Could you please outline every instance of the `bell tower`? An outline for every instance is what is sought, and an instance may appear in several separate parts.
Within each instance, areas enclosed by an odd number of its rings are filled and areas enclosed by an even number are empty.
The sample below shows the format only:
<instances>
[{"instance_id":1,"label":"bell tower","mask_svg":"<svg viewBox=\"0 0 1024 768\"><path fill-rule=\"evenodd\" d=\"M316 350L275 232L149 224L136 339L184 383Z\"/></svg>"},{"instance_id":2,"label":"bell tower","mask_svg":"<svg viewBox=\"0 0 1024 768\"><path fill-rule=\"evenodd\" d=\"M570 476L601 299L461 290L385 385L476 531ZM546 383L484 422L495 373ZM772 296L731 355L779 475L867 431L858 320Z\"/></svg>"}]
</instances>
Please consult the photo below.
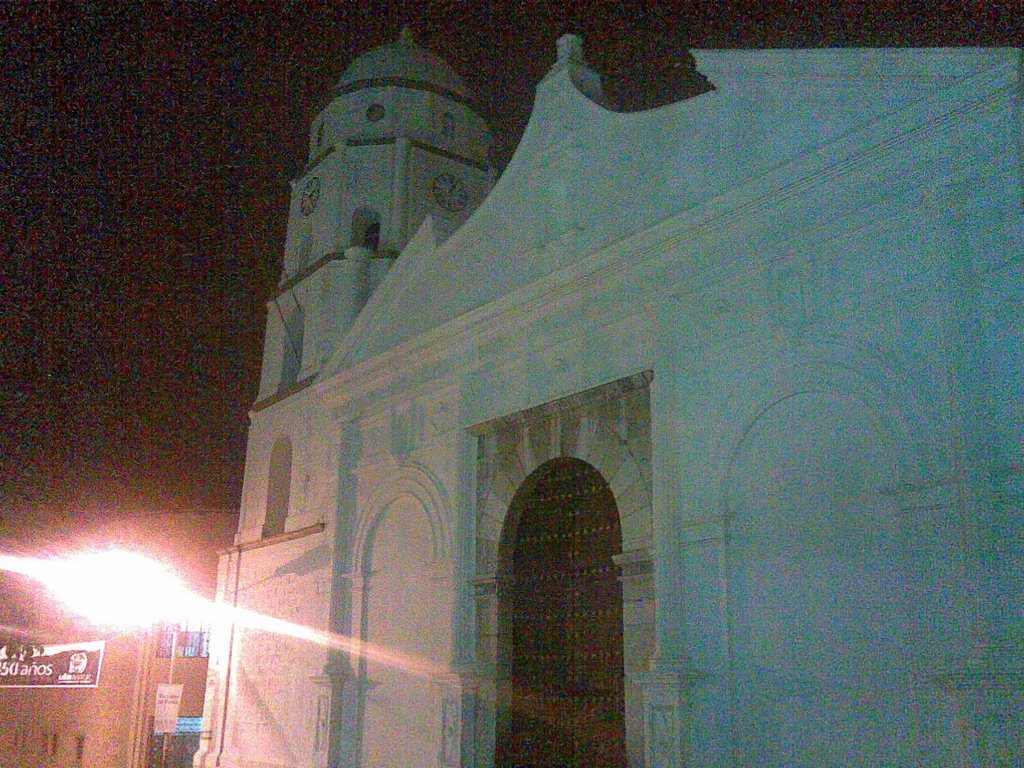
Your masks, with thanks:
<instances>
[{"instance_id":1,"label":"bell tower","mask_svg":"<svg viewBox=\"0 0 1024 768\"><path fill-rule=\"evenodd\" d=\"M308 160L292 184L283 273L276 294L269 302L265 354L258 401L285 396L315 377L383 277L428 215L433 217L434 231L444 238L454 232L487 195L493 180L488 158L492 138L484 119L475 111L465 84L449 65L415 42L407 27L395 42L375 48L353 60L335 86L333 97L311 123Z\"/></svg>"}]
</instances>

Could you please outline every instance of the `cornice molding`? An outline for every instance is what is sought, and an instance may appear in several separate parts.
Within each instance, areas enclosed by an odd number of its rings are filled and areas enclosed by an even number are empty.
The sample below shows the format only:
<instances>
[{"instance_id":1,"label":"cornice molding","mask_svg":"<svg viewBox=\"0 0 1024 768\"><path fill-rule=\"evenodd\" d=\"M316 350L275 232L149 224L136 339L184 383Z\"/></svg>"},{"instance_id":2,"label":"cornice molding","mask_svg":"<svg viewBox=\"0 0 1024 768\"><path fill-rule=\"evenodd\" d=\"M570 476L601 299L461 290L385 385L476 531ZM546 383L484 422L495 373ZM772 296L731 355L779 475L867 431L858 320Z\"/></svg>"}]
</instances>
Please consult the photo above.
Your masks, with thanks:
<instances>
[{"instance_id":1,"label":"cornice molding","mask_svg":"<svg viewBox=\"0 0 1024 768\"><path fill-rule=\"evenodd\" d=\"M290 183L293 189L297 185L311 173L318 168L320 164L336 151L338 145L332 145L323 149L310 159L303 167L299 175L290 181Z\"/></svg>"},{"instance_id":2,"label":"cornice molding","mask_svg":"<svg viewBox=\"0 0 1024 768\"><path fill-rule=\"evenodd\" d=\"M258 549L319 534L325 530L325 524L321 522L312 525L286 532L277 535L248 542L244 542L220 551L219 555L226 555Z\"/></svg>"},{"instance_id":3,"label":"cornice molding","mask_svg":"<svg viewBox=\"0 0 1024 768\"><path fill-rule=\"evenodd\" d=\"M390 77L392 78L370 78L351 82L341 88L335 88L335 96L347 95L360 90L393 87L424 91L444 96L456 102L467 106L475 110L472 100L465 96L454 91L428 81L406 78Z\"/></svg>"},{"instance_id":4,"label":"cornice molding","mask_svg":"<svg viewBox=\"0 0 1024 768\"><path fill-rule=\"evenodd\" d=\"M282 389L278 389L275 393L252 405L250 409L250 416L265 410L278 403L304 390L316 380L316 374L312 374L290 386Z\"/></svg>"},{"instance_id":5,"label":"cornice molding","mask_svg":"<svg viewBox=\"0 0 1024 768\"><path fill-rule=\"evenodd\" d=\"M653 371L646 370L606 383L539 405L504 416L500 416L472 426L467 429L471 434L480 435L491 433L502 427L529 425L549 419L553 413L562 413L581 410L595 403L617 400L627 393L647 388L653 379Z\"/></svg>"},{"instance_id":6,"label":"cornice molding","mask_svg":"<svg viewBox=\"0 0 1024 768\"><path fill-rule=\"evenodd\" d=\"M410 139L410 146L426 151L437 156L452 160L475 168L482 171L486 171L490 169L487 164L457 153L437 147L425 142L415 139Z\"/></svg>"},{"instance_id":7,"label":"cornice molding","mask_svg":"<svg viewBox=\"0 0 1024 768\"><path fill-rule=\"evenodd\" d=\"M278 285L277 290L268 301L273 301L279 298L294 288L305 279L313 274L327 264L334 261L343 261L345 257L343 253L332 252L326 254L315 262L305 267Z\"/></svg>"}]
</instances>

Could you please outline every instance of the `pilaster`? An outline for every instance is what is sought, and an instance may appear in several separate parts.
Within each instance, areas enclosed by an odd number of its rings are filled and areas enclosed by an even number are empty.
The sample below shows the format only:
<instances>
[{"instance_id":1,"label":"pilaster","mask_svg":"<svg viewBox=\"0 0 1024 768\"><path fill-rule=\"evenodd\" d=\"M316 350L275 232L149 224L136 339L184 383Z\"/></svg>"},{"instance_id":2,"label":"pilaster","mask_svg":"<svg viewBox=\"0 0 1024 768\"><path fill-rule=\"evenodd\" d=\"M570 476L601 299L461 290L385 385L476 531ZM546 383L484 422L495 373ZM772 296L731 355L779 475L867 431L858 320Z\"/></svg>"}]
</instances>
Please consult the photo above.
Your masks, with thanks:
<instances>
[{"instance_id":1,"label":"pilaster","mask_svg":"<svg viewBox=\"0 0 1024 768\"><path fill-rule=\"evenodd\" d=\"M348 654L347 676L336 675L342 684L336 690L339 694L341 710L332 717L332 742L330 752L332 764L344 768L357 768L361 757L365 710L364 690L366 683L366 660L361 651L366 640L367 608L372 571L354 571L348 575L351 590L352 632L352 647ZM333 739L337 732L337 741Z\"/></svg>"},{"instance_id":2,"label":"pilaster","mask_svg":"<svg viewBox=\"0 0 1024 768\"><path fill-rule=\"evenodd\" d=\"M1011 764L1012 757L1024 754L1020 725L1024 722L1024 673L1020 643L1004 618L1020 605L1012 589L1002 568L1004 540L1016 538L1015 510L1000 504L1002 485L999 470L1003 463L996 437L993 400L1003 383L997 377L1000 367L987 358L984 292L989 254L984 246L985 211L969 204L988 181L981 176L936 186L926 204L946 233L935 260L943 278L940 288L946 313L940 319L943 340L946 408L950 424L950 440L953 463L944 503L937 506L948 516L957 560L962 563L960 585L964 645L947 656L948 668L923 672L955 736L960 764L986 768Z\"/></svg>"},{"instance_id":3,"label":"pilaster","mask_svg":"<svg viewBox=\"0 0 1024 768\"><path fill-rule=\"evenodd\" d=\"M653 568L650 553L645 549L628 551L612 557L619 571L622 588L623 610L623 640L625 684L624 698L626 731L626 752L629 765L634 768L644 765L643 708L644 697L640 678L647 671L653 646L654 628L654 595Z\"/></svg>"},{"instance_id":4,"label":"pilaster","mask_svg":"<svg viewBox=\"0 0 1024 768\"><path fill-rule=\"evenodd\" d=\"M650 664L650 671L672 670L682 666L685 655L681 628L684 622L680 589L683 579L679 562L673 556L679 500L679 467L677 458L679 439L679 408L674 371L666 365L657 369L650 385L652 480L652 557L655 598L654 632L654 646Z\"/></svg>"},{"instance_id":5,"label":"pilaster","mask_svg":"<svg viewBox=\"0 0 1024 768\"><path fill-rule=\"evenodd\" d=\"M352 764L343 760L343 744L346 736L345 717L355 700L352 694L356 680L348 663L341 659L332 659L325 667L323 673L310 678L315 696L312 747L310 765L314 768Z\"/></svg>"},{"instance_id":6,"label":"pilaster","mask_svg":"<svg viewBox=\"0 0 1024 768\"><path fill-rule=\"evenodd\" d=\"M479 683L474 675L454 673L449 675L439 676L434 680L437 691L441 730L439 744L438 767L443 768L470 768L476 765L476 718Z\"/></svg>"},{"instance_id":7,"label":"pilaster","mask_svg":"<svg viewBox=\"0 0 1024 768\"><path fill-rule=\"evenodd\" d=\"M644 764L644 768L680 768L687 763L688 738L687 691L699 677L694 673L682 670L663 671L651 672L639 676L638 680L643 692Z\"/></svg>"}]
</instances>

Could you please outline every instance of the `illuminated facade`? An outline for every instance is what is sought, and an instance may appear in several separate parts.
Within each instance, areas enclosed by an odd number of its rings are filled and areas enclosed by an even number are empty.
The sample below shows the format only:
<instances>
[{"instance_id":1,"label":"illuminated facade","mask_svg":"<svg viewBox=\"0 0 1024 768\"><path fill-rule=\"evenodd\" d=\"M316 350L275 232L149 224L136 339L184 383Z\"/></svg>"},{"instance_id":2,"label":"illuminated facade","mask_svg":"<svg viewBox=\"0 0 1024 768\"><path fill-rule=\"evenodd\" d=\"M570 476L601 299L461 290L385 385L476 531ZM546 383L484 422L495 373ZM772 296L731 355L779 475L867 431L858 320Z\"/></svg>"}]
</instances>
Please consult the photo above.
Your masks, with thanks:
<instances>
[{"instance_id":1,"label":"illuminated facade","mask_svg":"<svg viewBox=\"0 0 1024 768\"><path fill-rule=\"evenodd\" d=\"M243 626L220 638L213 650L201 766L722 766L1011 765L1022 760L1022 618L1024 311L1019 50L694 51L697 64L714 89L679 103L632 115L608 111L575 37L563 37L518 150L494 186L486 161L487 133L455 72L406 36L356 59L310 130L310 160L294 184L282 283L270 302L262 383L252 416L239 531L220 565L220 599L332 635L336 645Z\"/></svg>"}]
</instances>

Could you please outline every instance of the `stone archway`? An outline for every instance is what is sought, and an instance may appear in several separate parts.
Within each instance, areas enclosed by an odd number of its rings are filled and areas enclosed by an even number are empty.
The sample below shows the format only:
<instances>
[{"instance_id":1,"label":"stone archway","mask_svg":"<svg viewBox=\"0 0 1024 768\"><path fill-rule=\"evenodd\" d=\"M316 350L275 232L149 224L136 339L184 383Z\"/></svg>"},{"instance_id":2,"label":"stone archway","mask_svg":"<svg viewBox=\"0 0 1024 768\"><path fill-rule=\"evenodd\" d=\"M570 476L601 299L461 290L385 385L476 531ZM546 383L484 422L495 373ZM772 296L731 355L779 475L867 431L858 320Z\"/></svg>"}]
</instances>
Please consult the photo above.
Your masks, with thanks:
<instances>
[{"instance_id":1,"label":"stone archway","mask_svg":"<svg viewBox=\"0 0 1024 768\"><path fill-rule=\"evenodd\" d=\"M607 483L593 466L576 458L559 457L543 464L526 479L515 496L507 517L500 550L498 604L498 713L494 763L500 768L519 766L587 766L619 768L626 766L622 604L622 587L614 558L623 551L617 504Z\"/></svg>"},{"instance_id":2,"label":"stone archway","mask_svg":"<svg viewBox=\"0 0 1024 768\"><path fill-rule=\"evenodd\" d=\"M477 440L477 468L475 526L474 620L469 626L475 673L466 684L473 688L473 723L467 727L475 765L497 765L496 746L510 704L505 663L509 633L499 628L499 603L509 585L502 549L516 527L516 497L529 488L528 478L541 478L536 472L550 462L575 460L590 467L607 487L614 501L621 537L620 552L612 557L620 585L624 682L625 749L628 766L643 766L644 736L640 677L648 671L648 661L654 645L655 598L650 551L653 543L651 498L649 370L574 395L472 427Z\"/></svg>"}]
</instances>

